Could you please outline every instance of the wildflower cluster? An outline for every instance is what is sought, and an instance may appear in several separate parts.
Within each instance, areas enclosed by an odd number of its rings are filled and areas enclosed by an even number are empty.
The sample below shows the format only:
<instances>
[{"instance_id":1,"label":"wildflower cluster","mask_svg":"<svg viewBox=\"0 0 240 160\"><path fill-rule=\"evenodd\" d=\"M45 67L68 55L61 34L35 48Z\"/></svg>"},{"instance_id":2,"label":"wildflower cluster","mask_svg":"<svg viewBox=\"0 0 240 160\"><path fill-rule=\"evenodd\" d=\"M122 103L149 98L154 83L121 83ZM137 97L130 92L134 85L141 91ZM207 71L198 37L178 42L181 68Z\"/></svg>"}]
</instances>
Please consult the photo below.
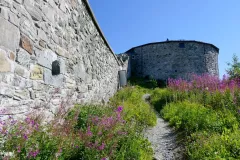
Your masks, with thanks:
<instances>
[{"instance_id":1,"label":"wildflower cluster","mask_svg":"<svg viewBox=\"0 0 240 160\"><path fill-rule=\"evenodd\" d=\"M231 77L229 78L225 76L221 79L217 77L205 74L201 75L197 75L193 74L189 80L179 79L168 79L168 87L165 89L155 89L151 101L155 108L161 108L161 114L165 120L169 121L170 125L174 126L178 130L184 133L185 137L186 153L189 159L240 159L240 142L239 138L240 132L239 128L240 126L240 79L236 77L235 78Z\"/></svg>"},{"instance_id":2,"label":"wildflower cluster","mask_svg":"<svg viewBox=\"0 0 240 160\"><path fill-rule=\"evenodd\" d=\"M175 90L182 91L190 91L195 90L202 91L207 90L210 92L220 91L223 92L229 89L229 90L234 91L234 89L239 88L240 88L240 79L229 79L224 75L221 81L217 76L212 76L207 74L199 75L193 74L190 79L190 81L184 80L180 78L181 79L173 79L169 78L168 81L168 88Z\"/></svg>"},{"instance_id":3,"label":"wildflower cluster","mask_svg":"<svg viewBox=\"0 0 240 160\"><path fill-rule=\"evenodd\" d=\"M66 159L74 157L87 157L87 159L108 159L114 157L119 146L119 142L123 138L127 136L128 132L127 133L126 123L123 119L122 112L124 107L120 106L117 109L112 111L110 116L104 115L105 116L89 115L85 125L88 127L76 129L77 120L81 114L77 111L72 118L63 117L58 115L51 122L44 124L37 118L32 116L28 116L23 120L16 120L10 116L5 120L0 120L0 138L3 139L4 144L0 148L4 155L5 159L40 159L44 158L51 159L60 158Z\"/></svg>"}]
</instances>

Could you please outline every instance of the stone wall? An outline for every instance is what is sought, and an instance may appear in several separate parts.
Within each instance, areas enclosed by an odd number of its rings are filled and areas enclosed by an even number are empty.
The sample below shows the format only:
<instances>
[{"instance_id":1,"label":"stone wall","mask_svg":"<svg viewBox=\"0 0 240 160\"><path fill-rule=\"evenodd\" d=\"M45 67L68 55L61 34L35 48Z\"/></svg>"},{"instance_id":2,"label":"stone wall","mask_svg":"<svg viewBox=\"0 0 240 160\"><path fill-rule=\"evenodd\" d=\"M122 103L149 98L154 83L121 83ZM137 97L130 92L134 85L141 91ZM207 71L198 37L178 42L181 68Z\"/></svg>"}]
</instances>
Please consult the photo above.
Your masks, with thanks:
<instances>
[{"instance_id":1,"label":"stone wall","mask_svg":"<svg viewBox=\"0 0 240 160\"><path fill-rule=\"evenodd\" d=\"M165 42L153 43L144 45L137 47L135 47L126 52L130 57L131 65L131 75L143 77L148 76L157 79L165 80L170 77L173 78L180 78L178 77L187 78L190 73L194 73L198 74L207 73L218 76L219 75L218 64L218 59L219 49L211 44L195 41L167 41Z\"/></svg>"},{"instance_id":2,"label":"stone wall","mask_svg":"<svg viewBox=\"0 0 240 160\"><path fill-rule=\"evenodd\" d=\"M21 115L35 109L44 110L51 112L55 112L63 100L68 100L73 103L104 103L118 90L118 73L121 63L117 60L97 24L89 6L87 0L0 0L0 98L0 111L6 109L5 114Z\"/></svg>"}]
</instances>

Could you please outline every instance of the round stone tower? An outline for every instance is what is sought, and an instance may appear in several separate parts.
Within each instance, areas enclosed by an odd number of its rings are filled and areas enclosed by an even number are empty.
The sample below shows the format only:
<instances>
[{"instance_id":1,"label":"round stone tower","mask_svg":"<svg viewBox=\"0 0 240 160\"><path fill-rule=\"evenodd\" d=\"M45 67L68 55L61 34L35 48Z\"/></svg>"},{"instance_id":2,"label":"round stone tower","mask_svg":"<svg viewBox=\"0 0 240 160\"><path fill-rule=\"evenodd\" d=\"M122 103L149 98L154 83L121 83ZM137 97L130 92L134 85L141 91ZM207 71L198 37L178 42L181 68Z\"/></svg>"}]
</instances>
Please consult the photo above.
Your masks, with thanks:
<instances>
[{"instance_id":1,"label":"round stone tower","mask_svg":"<svg viewBox=\"0 0 240 160\"><path fill-rule=\"evenodd\" d=\"M206 73L218 76L219 74L218 64L218 60L219 48L211 44L198 41L192 41L180 40L178 41L167 41L147 44L135 47L127 51L126 54L128 54L130 60L130 64L131 72L130 70L132 76L144 77L148 76L157 79L165 80L168 78L186 78L191 73L201 74Z\"/></svg>"}]
</instances>

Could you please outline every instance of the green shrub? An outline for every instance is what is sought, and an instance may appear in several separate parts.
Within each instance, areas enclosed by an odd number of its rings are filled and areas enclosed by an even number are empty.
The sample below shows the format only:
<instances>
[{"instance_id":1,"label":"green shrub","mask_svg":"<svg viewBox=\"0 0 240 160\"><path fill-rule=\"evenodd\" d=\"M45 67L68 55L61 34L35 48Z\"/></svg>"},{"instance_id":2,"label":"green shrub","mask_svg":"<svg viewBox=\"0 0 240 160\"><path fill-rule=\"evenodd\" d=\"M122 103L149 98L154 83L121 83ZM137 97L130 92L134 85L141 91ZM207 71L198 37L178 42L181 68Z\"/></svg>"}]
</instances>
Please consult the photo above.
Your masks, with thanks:
<instances>
[{"instance_id":1,"label":"green shrub","mask_svg":"<svg viewBox=\"0 0 240 160\"><path fill-rule=\"evenodd\" d=\"M200 132L193 134L192 134L190 142L189 142L187 147L189 158L194 160L197 159L207 159L211 160L224 159L240 159L240 131L238 130L234 132L230 131L231 130L226 130L223 134L215 133Z\"/></svg>"},{"instance_id":2,"label":"green shrub","mask_svg":"<svg viewBox=\"0 0 240 160\"><path fill-rule=\"evenodd\" d=\"M88 120L93 116L103 117L104 115L106 116L110 116L112 113L114 108L112 107L104 106L90 105L84 106L80 105L76 105L74 109L70 111L68 116L72 118L71 114L72 115L73 115L77 112L78 112L78 116L76 128L79 129L86 129Z\"/></svg>"},{"instance_id":3,"label":"green shrub","mask_svg":"<svg viewBox=\"0 0 240 160\"><path fill-rule=\"evenodd\" d=\"M130 135L124 139L120 142L122 144L120 148L116 157L116 160L130 160L134 159L139 160L147 160L152 159L153 152L150 142L142 136L142 134L132 132L132 133L128 134Z\"/></svg>"},{"instance_id":4,"label":"green shrub","mask_svg":"<svg viewBox=\"0 0 240 160\"><path fill-rule=\"evenodd\" d=\"M133 86L139 86L143 88L149 89L153 89L157 87L158 87L158 83L157 80L153 79L149 77L143 78L136 77L132 77L130 78L128 83Z\"/></svg>"},{"instance_id":5,"label":"green shrub","mask_svg":"<svg viewBox=\"0 0 240 160\"><path fill-rule=\"evenodd\" d=\"M125 114L124 119L127 121L135 120L140 126L154 126L156 123L156 119L157 119L155 114L154 111L149 104L142 99L142 96L147 93L150 93L150 91L139 86L134 86L136 87L127 87L121 90L110 100L110 104L113 106L124 106L124 112Z\"/></svg>"},{"instance_id":6,"label":"green shrub","mask_svg":"<svg viewBox=\"0 0 240 160\"><path fill-rule=\"evenodd\" d=\"M169 121L171 125L176 127L178 129L183 130L188 134L194 133L194 132L202 130L218 132L220 133L224 131L226 129L230 129L235 130L238 128L239 124L236 117L232 114L229 110L215 111L209 108L203 107L203 105L195 103L191 103L187 101L183 101L185 102L181 102L171 103L164 107L162 111L163 118Z\"/></svg>"},{"instance_id":7,"label":"green shrub","mask_svg":"<svg viewBox=\"0 0 240 160\"><path fill-rule=\"evenodd\" d=\"M156 88L158 89L154 89L152 92L151 100L150 101L151 103L154 107L157 112L160 112L163 107L168 103L172 102L173 100L173 95L171 91L167 89L160 89Z\"/></svg>"}]
</instances>

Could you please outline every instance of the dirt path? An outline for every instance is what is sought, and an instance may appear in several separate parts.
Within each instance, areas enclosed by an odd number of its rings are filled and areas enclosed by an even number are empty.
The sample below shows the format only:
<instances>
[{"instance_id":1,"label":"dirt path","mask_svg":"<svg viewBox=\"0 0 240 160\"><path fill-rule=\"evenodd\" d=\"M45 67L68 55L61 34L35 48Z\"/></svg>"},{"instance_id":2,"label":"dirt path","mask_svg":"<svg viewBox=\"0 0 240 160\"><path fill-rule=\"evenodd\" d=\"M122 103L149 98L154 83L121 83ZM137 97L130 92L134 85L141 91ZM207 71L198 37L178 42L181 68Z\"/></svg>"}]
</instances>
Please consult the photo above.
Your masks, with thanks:
<instances>
[{"instance_id":1,"label":"dirt path","mask_svg":"<svg viewBox=\"0 0 240 160\"><path fill-rule=\"evenodd\" d=\"M144 132L145 138L146 136L151 143L154 151L154 158L152 159L159 160L179 160L183 159L183 153L182 155L183 149L184 148L177 144L177 135L174 131L173 128L169 127L169 126L168 122L164 121L157 113L157 125L151 128L148 129ZM145 97L142 98L145 99Z\"/></svg>"},{"instance_id":2,"label":"dirt path","mask_svg":"<svg viewBox=\"0 0 240 160\"><path fill-rule=\"evenodd\" d=\"M176 143L176 134L173 130L173 129L169 127L167 122L166 122L161 118L158 117L156 126L152 128L149 128L145 133L145 135L152 144L152 145L154 152L154 159L159 160L178 160L182 159L181 152L181 147L179 147Z\"/></svg>"}]
</instances>

